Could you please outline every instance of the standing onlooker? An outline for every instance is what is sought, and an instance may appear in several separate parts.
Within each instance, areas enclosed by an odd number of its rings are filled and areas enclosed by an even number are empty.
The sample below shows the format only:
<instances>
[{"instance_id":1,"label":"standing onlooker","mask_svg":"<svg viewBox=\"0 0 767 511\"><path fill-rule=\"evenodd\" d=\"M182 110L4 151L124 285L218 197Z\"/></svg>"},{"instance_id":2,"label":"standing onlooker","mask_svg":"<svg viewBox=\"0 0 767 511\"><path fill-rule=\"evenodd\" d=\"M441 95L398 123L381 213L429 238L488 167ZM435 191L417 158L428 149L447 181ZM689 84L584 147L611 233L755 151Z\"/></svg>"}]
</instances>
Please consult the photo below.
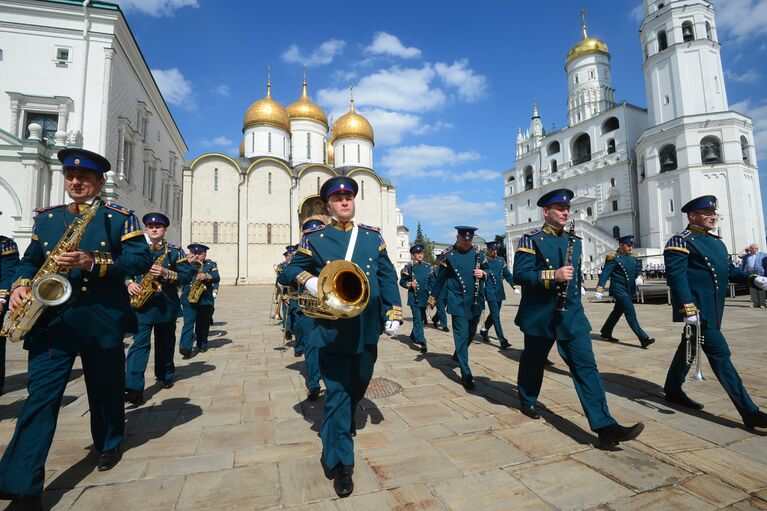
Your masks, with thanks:
<instances>
[{"instance_id":1,"label":"standing onlooker","mask_svg":"<svg viewBox=\"0 0 767 511\"><path fill-rule=\"evenodd\" d=\"M748 247L746 254L742 258L740 265L740 269L750 274L761 276L765 276L765 265L767 258L767 253L760 252L757 244L753 244ZM763 290L755 288L750 288L750 294L753 307L757 308L762 307L767 307L765 300L767 294Z\"/></svg>"}]
</instances>

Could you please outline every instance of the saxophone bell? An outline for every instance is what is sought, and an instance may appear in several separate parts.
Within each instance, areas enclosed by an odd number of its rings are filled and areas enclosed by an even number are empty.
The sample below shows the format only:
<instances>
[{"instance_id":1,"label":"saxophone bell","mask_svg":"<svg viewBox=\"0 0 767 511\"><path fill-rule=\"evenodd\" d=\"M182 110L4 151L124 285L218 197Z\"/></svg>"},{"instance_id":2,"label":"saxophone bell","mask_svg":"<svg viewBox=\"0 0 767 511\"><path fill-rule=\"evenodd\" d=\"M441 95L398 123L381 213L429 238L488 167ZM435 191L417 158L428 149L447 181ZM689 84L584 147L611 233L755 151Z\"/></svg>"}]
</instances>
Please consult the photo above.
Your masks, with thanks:
<instances>
[{"instance_id":1,"label":"saxophone bell","mask_svg":"<svg viewBox=\"0 0 767 511\"><path fill-rule=\"evenodd\" d=\"M49 307L57 306L63 304L70 298L72 291L72 286L69 280L61 274L55 273L37 279L32 286L31 292L35 299L42 305Z\"/></svg>"}]
</instances>

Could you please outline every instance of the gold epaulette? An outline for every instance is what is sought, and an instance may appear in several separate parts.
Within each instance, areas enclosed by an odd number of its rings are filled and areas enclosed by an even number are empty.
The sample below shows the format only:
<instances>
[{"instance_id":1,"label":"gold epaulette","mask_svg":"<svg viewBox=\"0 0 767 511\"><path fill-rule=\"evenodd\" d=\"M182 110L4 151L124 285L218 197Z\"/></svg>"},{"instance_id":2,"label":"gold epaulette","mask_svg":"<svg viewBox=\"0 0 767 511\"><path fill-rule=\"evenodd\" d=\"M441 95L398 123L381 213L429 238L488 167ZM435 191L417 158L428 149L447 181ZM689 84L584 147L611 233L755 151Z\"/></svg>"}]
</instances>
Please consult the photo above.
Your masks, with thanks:
<instances>
[{"instance_id":1,"label":"gold epaulette","mask_svg":"<svg viewBox=\"0 0 767 511\"><path fill-rule=\"evenodd\" d=\"M35 213L39 213L59 208L61 208L65 207L64 203L59 205L50 206L38 208L34 210Z\"/></svg>"},{"instance_id":2,"label":"gold epaulette","mask_svg":"<svg viewBox=\"0 0 767 511\"><path fill-rule=\"evenodd\" d=\"M615 259L616 255L614 252L610 252L612 253L608 253L605 257L605 260L608 261Z\"/></svg>"},{"instance_id":3,"label":"gold epaulette","mask_svg":"<svg viewBox=\"0 0 767 511\"><path fill-rule=\"evenodd\" d=\"M323 230L328 226L324 225L319 225L303 230L303 234L308 234L322 230Z\"/></svg>"},{"instance_id":4,"label":"gold epaulette","mask_svg":"<svg viewBox=\"0 0 767 511\"><path fill-rule=\"evenodd\" d=\"M522 236L519 241L517 247L516 252L522 252L526 253L535 254L536 253L532 238L532 233ZM539 228L536 232L542 232Z\"/></svg>"},{"instance_id":5,"label":"gold epaulette","mask_svg":"<svg viewBox=\"0 0 767 511\"><path fill-rule=\"evenodd\" d=\"M359 228L361 228L372 231L379 232L382 230L378 227L371 226L363 224L357 224Z\"/></svg>"},{"instance_id":6,"label":"gold epaulette","mask_svg":"<svg viewBox=\"0 0 767 511\"><path fill-rule=\"evenodd\" d=\"M118 204L112 203L105 203L104 206L105 207L111 210L117 211L126 215L129 215L134 213L134 211L127 208Z\"/></svg>"}]
</instances>

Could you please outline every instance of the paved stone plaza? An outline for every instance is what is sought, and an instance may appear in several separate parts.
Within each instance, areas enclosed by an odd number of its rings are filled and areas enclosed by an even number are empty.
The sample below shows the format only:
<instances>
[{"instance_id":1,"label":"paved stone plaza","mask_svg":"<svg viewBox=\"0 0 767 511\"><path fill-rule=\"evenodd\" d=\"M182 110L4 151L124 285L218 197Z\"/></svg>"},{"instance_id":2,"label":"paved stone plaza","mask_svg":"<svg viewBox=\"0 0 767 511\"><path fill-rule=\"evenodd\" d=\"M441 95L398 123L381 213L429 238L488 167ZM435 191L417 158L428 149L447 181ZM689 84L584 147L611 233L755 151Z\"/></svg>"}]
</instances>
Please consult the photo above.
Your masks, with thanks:
<instances>
[{"instance_id":1,"label":"paved stone plaza","mask_svg":"<svg viewBox=\"0 0 767 511\"><path fill-rule=\"evenodd\" d=\"M427 328L430 352L421 356L407 341L411 325L406 322L395 339L382 336L375 377L387 378L403 388L391 397L365 399L357 415L355 490L351 498L339 500L320 469L318 432L323 401L305 402L303 362L284 346L279 328L267 319L271 291L269 287L222 287L217 303L210 351L185 362L177 356L177 383L172 390L149 386L146 405L128 409L123 460L110 472L95 471L96 456L91 452L87 400L82 373L77 367L67 390L47 468L45 504L54 509L92 510L307 509L317 510L446 509L479 511L518 509L767 509L767 439L743 428L736 411L704 362L703 371L709 381L685 384L689 395L707 406L699 413L667 406L661 397L665 372L679 340L681 326L671 324L669 305L639 305L640 322L657 341L648 351L640 349L623 319L615 331L621 344L593 341L599 367L607 389L611 412L621 423L645 422L646 428L640 438L609 452L596 449L565 366L553 351L556 366L547 370L541 397L544 420L532 421L517 411L516 380L522 335L513 324L518 296L512 294L501 312L513 349L501 352L491 330L492 345L473 343L469 354L478 389L469 395L460 385L456 364L451 361L452 334ZM734 354L734 362L757 405L767 406L767 350L764 343L767 309L752 309L746 296L727 301L724 331ZM19 345L9 346L7 392L0 399L0 449L8 442L25 395L26 357ZM612 307L609 303L586 304L592 327L597 332Z\"/></svg>"}]
</instances>

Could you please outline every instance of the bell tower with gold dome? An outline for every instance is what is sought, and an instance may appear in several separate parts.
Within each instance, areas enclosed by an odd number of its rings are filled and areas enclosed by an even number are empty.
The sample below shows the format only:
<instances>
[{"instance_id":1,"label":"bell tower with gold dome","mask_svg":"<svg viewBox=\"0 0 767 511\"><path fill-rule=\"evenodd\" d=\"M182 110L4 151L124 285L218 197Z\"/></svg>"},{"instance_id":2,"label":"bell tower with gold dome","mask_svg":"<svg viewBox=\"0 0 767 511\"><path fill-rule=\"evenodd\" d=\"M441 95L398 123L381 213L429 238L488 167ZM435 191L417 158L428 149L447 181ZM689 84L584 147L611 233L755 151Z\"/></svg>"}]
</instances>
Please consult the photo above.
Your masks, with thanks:
<instances>
[{"instance_id":1,"label":"bell tower with gold dome","mask_svg":"<svg viewBox=\"0 0 767 511\"><path fill-rule=\"evenodd\" d=\"M350 100L350 108L348 112L340 117L333 125L331 142L333 146L335 168L356 167L373 168L373 157L374 135L373 128L367 119L355 111L354 99L352 94Z\"/></svg>"},{"instance_id":2,"label":"bell tower with gold dome","mask_svg":"<svg viewBox=\"0 0 767 511\"><path fill-rule=\"evenodd\" d=\"M615 91L612 86L611 79L610 54L606 43L599 39L590 37L587 32L585 11L581 11L583 39L573 46L568 53L565 67L568 79L568 122L571 126L590 119L615 106Z\"/></svg>"}]
</instances>

